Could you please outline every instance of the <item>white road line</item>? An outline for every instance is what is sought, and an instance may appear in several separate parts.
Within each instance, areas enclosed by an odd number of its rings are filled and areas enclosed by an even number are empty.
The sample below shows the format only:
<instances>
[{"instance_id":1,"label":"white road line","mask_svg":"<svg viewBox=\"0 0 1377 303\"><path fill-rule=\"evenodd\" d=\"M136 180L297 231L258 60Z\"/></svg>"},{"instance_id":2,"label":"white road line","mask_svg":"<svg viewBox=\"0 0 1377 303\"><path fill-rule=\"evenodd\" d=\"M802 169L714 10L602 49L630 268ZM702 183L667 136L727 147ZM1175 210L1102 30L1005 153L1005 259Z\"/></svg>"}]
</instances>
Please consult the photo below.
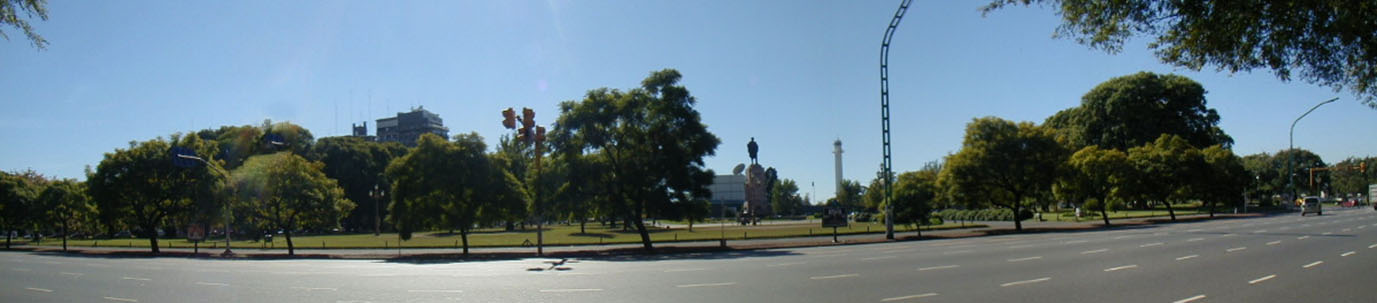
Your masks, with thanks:
<instances>
[{"instance_id":1,"label":"white road line","mask_svg":"<svg viewBox=\"0 0 1377 303\"><path fill-rule=\"evenodd\" d=\"M924 293L926 294L921 294L905 296L898 297L886 298L879 301L886 302L897 301L929 297L939 295L936 293Z\"/></svg>"},{"instance_id":2,"label":"white road line","mask_svg":"<svg viewBox=\"0 0 1377 303\"><path fill-rule=\"evenodd\" d=\"M1036 246L1032 244L1025 244L1023 245L1017 245L1007 247L1010 249L1029 248L1028 247Z\"/></svg>"},{"instance_id":3,"label":"white road line","mask_svg":"<svg viewBox=\"0 0 1377 303\"><path fill-rule=\"evenodd\" d=\"M1307 235L1308 236L1303 236L1297 237L1297 240L1303 240L1311 237Z\"/></svg>"},{"instance_id":4,"label":"white road line","mask_svg":"<svg viewBox=\"0 0 1377 303\"><path fill-rule=\"evenodd\" d=\"M1303 268L1309 268L1325 263L1322 261L1316 261L1314 262L1303 266Z\"/></svg>"},{"instance_id":5,"label":"white road line","mask_svg":"<svg viewBox=\"0 0 1377 303\"><path fill-rule=\"evenodd\" d=\"M1281 243L1281 241L1279 240L1275 241L1274 241L1266 243L1266 245L1276 245Z\"/></svg>"},{"instance_id":6,"label":"white road line","mask_svg":"<svg viewBox=\"0 0 1377 303\"><path fill-rule=\"evenodd\" d=\"M960 266L958 265L945 265L943 266L938 266L928 267L918 268L918 271L923 271L934 270L945 269L956 268Z\"/></svg>"},{"instance_id":7,"label":"white road line","mask_svg":"<svg viewBox=\"0 0 1377 303\"><path fill-rule=\"evenodd\" d=\"M882 256L863 258L859 260L863 261L867 261L878 260L896 258L896 256L895 256L889 255L891 256Z\"/></svg>"},{"instance_id":8,"label":"white road line","mask_svg":"<svg viewBox=\"0 0 1377 303\"><path fill-rule=\"evenodd\" d=\"M1153 242L1155 243L1150 243L1141 245L1138 247L1142 248L1156 246L1164 245L1164 243L1160 242Z\"/></svg>"},{"instance_id":9,"label":"white road line","mask_svg":"<svg viewBox=\"0 0 1377 303\"><path fill-rule=\"evenodd\" d=\"M460 290L409 290L406 292L413 293L461 293L464 291Z\"/></svg>"},{"instance_id":10,"label":"white road line","mask_svg":"<svg viewBox=\"0 0 1377 303\"><path fill-rule=\"evenodd\" d=\"M1098 249L1094 250L1086 251L1081 252L1081 254L1092 254L1106 252L1110 250L1108 249Z\"/></svg>"},{"instance_id":11,"label":"white road line","mask_svg":"<svg viewBox=\"0 0 1377 303\"><path fill-rule=\"evenodd\" d=\"M1237 236L1237 234L1232 233L1228 233L1220 236L1221 237L1228 237Z\"/></svg>"},{"instance_id":12,"label":"white road line","mask_svg":"<svg viewBox=\"0 0 1377 303\"><path fill-rule=\"evenodd\" d=\"M958 250L956 251L952 251L944 252L944 254L948 255L952 254L969 253L974 251L968 250Z\"/></svg>"},{"instance_id":13,"label":"white road line","mask_svg":"<svg viewBox=\"0 0 1377 303\"><path fill-rule=\"evenodd\" d=\"M1199 232L1204 230L1202 229L1189 229L1191 230L1187 230L1187 232Z\"/></svg>"},{"instance_id":14,"label":"white road line","mask_svg":"<svg viewBox=\"0 0 1377 303\"><path fill-rule=\"evenodd\" d=\"M1124 266L1113 267L1111 268L1105 269L1102 271L1108 272L1121 270L1128 269L1136 268L1139 266L1135 265L1126 265Z\"/></svg>"},{"instance_id":15,"label":"white road line","mask_svg":"<svg viewBox=\"0 0 1377 303\"><path fill-rule=\"evenodd\" d=\"M1087 240L1074 240L1072 241L1068 241L1064 243L1066 244L1074 244L1085 243L1089 241Z\"/></svg>"},{"instance_id":16,"label":"white road line","mask_svg":"<svg viewBox=\"0 0 1377 303\"><path fill-rule=\"evenodd\" d=\"M1377 244L1372 244L1374 245L1369 245L1368 248L1370 249L1377 248Z\"/></svg>"},{"instance_id":17,"label":"white road line","mask_svg":"<svg viewBox=\"0 0 1377 303\"><path fill-rule=\"evenodd\" d=\"M1203 238L1190 238L1192 239L1188 239L1187 242L1201 241L1205 239Z\"/></svg>"},{"instance_id":18,"label":"white road line","mask_svg":"<svg viewBox=\"0 0 1377 303\"><path fill-rule=\"evenodd\" d=\"M151 281L151 279L147 278L128 277L121 277L121 280L130 280L147 281Z\"/></svg>"},{"instance_id":19,"label":"white road line","mask_svg":"<svg viewBox=\"0 0 1377 303\"><path fill-rule=\"evenodd\" d=\"M1350 228L1346 228L1341 231L1343 232L1350 232L1354 229Z\"/></svg>"},{"instance_id":20,"label":"white road line","mask_svg":"<svg viewBox=\"0 0 1377 303\"><path fill-rule=\"evenodd\" d=\"M207 286L228 286L230 285L225 283L205 282L201 282L197 281L199 282L195 282L195 284Z\"/></svg>"},{"instance_id":21,"label":"white road line","mask_svg":"<svg viewBox=\"0 0 1377 303\"><path fill-rule=\"evenodd\" d=\"M1236 248L1232 248L1226 249L1226 252L1232 252L1244 250L1248 249L1245 247L1234 247Z\"/></svg>"},{"instance_id":22,"label":"white road line","mask_svg":"<svg viewBox=\"0 0 1377 303\"><path fill-rule=\"evenodd\" d=\"M593 288L586 288L584 289L545 289L539 290L539 292L546 293L556 293L577 292L590 292L603 291L603 289Z\"/></svg>"},{"instance_id":23,"label":"white road line","mask_svg":"<svg viewBox=\"0 0 1377 303\"><path fill-rule=\"evenodd\" d=\"M686 272L699 271L703 271L707 269L703 268L686 268L684 269L673 269L665 270L664 272L668 273L677 272Z\"/></svg>"},{"instance_id":24,"label":"white road line","mask_svg":"<svg viewBox=\"0 0 1377 303\"><path fill-rule=\"evenodd\" d=\"M1291 229L1291 227L1287 226L1288 227L1282 227L1278 229L1283 231Z\"/></svg>"},{"instance_id":25,"label":"white road line","mask_svg":"<svg viewBox=\"0 0 1377 303\"><path fill-rule=\"evenodd\" d=\"M81 276L85 274L81 273L65 272L61 272L58 274L62 275L66 275Z\"/></svg>"},{"instance_id":26,"label":"white road line","mask_svg":"<svg viewBox=\"0 0 1377 303\"><path fill-rule=\"evenodd\" d=\"M1274 275L1270 275L1256 279L1252 280L1247 283L1251 284L1254 284L1262 282L1276 277L1275 273Z\"/></svg>"},{"instance_id":27,"label":"white road line","mask_svg":"<svg viewBox=\"0 0 1377 303\"><path fill-rule=\"evenodd\" d=\"M1322 235L1331 235L1334 233L1332 232L1326 232L1322 233Z\"/></svg>"},{"instance_id":28,"label":"white road line","mask_svg":"<svg viewBox=\"0 0 1377 303\"><path fill-rule=\"evenodd\" d=\"M1121 236L1118 236L1111 238L1115 240L1127 238L1133 236L1131 235L1125 235Z\"/></svg>"},{"instance_id":29,"label":"white road line","mask_svg":"<svg viewBox=\"0 0 1377 303\"><path fill-rule=\"evenodd\" d=\"M1042 259L1042 257L1040 256L1035 256L1033 257L1020 258L1012 259L1008 259L1005 261L1012 262L1017 262L1033 260Z\"/></svg>"},{"instance_id":30,"label":"white road line","mask_svg":"<svg viewBox=\"0 0 1377 303\"><path fill-rule=\"evenodd\" d=\"M1040 278L1036 279L1020 281L1005 283L1001 284L1001 287L1005 287L1012 286L1027 284L1036 283L1047 281L1051 279L1050 277Z\"/></svg>"},{"instance_id":31,"label":"white road line","mask_svg":"<svg viewBox=\"0 0 1377 303\"><path fill-rule=\"evenodd\" d=\"M1354 254L1357 252L1351 251L1341 254L1342 257L1346 257Z\"/></svg>"},{"instance_id":32,"label":"white road line","mask_svg":"<svg viewBox=\"0 0 1377 303\"><path fill-rule=\"evenodd\" d=\"M50 293L54 291L50 289L39 288L29 287L24 288L27 290L41 292Z\"/></svg>"},{"instance_id":33,"label":"white road line","mask_svg":"<svg viewBox=\"0 0 1377 303\"><path fill-rule=\"evenodd\" d=\"M1309 227L1313 225L1310 224L1302 224L1302 227Z\"/></svg>"},{"instance_id":34,"label":"white road line","mask_svg":"<svg viewBox=\"0 0 1377 303\"><path fill-rule=\"evenodd\" d=\"M336 291L339 289L335 288L314 287L292 287L292 289L298 289L306 291L314 291L321 290L332 291Z\"/></svg>"},{"instance_id":35,"label":"white road line","mask_svg":"<svg viewBox=\"0 0 1377 303\"><path fill-rule=\"evenodd\" d=\"M838 274L840 275L818 276L810 277L810 279L815 280L833 279L840 278L844 278L857 277L860 275L858 274Z\"/></svg>"},{"instance_id":36,"label":"white road line","mask_svg":"<svg viewBox=\"0 0 1377 303\"><path fill-rule=\"evenodd\" d=\"M737 282L722 282L720 283L712 283L692 284L676 285L676 287L681 288L709 287L720 286L724 286L735 285Z\"/></svg>"},{"instance_id":37,"label":"white road line","mask_svg":"<svg viewBox=\"0 0 1377 303\"><path fill-rule=\"evenodd\" d=\"M109 300L123 302L138 302L138 300L134 299L125 298L113 297L109 297L107 296L102 298Z\"/></svg>"},{"instance_id":38,"label":"white road line","mask_svg":"<svg viewBox=\"0 0 1377 303\"><path fill-rule=\"evenodd\" d=\"M1190 259L1198 257L1198 255L1190 255L1186 256L1180 257L1174 259L1178 261Z\"/></svg>"},{"instance_id":39,"label":"white road line","mask_svg":"<svg viewBox=\"0 0 1377 303\"><path fill-rule=\"evenodd\" d=\"M766 265L766 267L779 267L797 265L804 264L807 262L792 262L788 263L783 263Z\"/></svg>"},{"instance_id":40,"label":"white road line","mask_svg":"<svg viewBox=\"0 0 1377 303\"><path fill-rule=\"evenodd\" d=\"M1201 299L1206 298L1206 296L1202 294L1203 295L1198 295L1188 298L1172 302L1175 303L1186 303Z\"/></svg>"}]
</instances>

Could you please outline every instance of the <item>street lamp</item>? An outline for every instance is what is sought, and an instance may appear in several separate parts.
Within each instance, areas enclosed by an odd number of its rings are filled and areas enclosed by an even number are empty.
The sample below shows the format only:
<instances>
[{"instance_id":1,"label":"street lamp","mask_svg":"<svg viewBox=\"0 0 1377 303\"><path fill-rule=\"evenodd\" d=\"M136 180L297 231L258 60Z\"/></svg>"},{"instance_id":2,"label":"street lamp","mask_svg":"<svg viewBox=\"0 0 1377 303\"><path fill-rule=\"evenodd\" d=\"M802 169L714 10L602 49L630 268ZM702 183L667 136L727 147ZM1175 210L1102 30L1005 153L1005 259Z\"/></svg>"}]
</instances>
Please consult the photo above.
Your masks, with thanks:
<instances>
[{"instance_id":1,"label":"street lamp","mask_svg":"<svg viewBox=\"0 0 1377 303\"><path fill-rule=\"evenodd\" d=\"M1294 120L1290 128L1289 139L1289 149L1290 155L1288 159L1287 171L1290 176L1288 178L1288 187L1292 193L1290 199L1294 200L1297 194L1294 185L1294 179L1293 164L1295 156L1294 145L1294 129L1296 125L1300 120L1319 107L1323 105L1337 101L1339 98L1336 97L1319 103L1311 108Z\"/></svg>"},{"instance_id":2,"label":"street lamp","mask_svg":"<svg viewBox=\"0 0 1377 303\"><path fill-rule=\"evenodd\" d=\"M231 239L230 235L232 212L232 208L226 203L225 220L225 231L224 229L225 236L226 248L222 255L226 257L233 256L234 254L231 249ZM229 173L218 167L213 165L203 158L194 155L186 154L176 154L177 158L198 161L213 169L213 171L219 173L228 180L230 176Z\"/></svg>"},{"instance_id":3,"label":"street lamp","mask_svg":"<svg viewBox=\"0 0 1377 303\"><path fill-rule=\"evenodd\" d=\"M374 214L375 220L375 236L380 236L380 214L379 209L380 199L385 198L385 190L379 188L379 187L376 183L374 189L369 191L369 196L375 200Z\"/></svg>"}]
</instances>

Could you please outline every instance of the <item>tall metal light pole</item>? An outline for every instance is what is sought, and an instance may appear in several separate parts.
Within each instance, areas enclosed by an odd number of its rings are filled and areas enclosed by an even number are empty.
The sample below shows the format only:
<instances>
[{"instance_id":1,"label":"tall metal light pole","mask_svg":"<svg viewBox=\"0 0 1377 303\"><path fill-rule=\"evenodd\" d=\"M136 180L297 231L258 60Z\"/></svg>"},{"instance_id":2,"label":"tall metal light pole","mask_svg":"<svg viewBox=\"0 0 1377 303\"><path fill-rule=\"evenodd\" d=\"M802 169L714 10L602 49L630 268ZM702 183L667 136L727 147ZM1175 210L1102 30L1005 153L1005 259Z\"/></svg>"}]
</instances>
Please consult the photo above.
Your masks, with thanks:
<instances>
[{"instance_id":1,"label":"tall metal light pole","mask_svg":"<svg viewBox=\"0 0 1377 303\"><path fill-rule=\"evenodd\" d=\"M225 236L226 248L222 255L227 257L234 255L231 248L231 238L230 234L232 213L232 208L227 203L225 214L225 228L224 232ZM189 154L176 154L176 158L198 161L220 174L228 180L230 177L229 173L218 167L213 165L201 157Z\"/></svg>"},{"instance_id":2,"label":"tall metal light pole","mask_svg":"<svg viewBox=\"0 0 1377 303\"><path fill-rule=\"evenodd\" d=\"M375 236L380 236L380 213L379 208L380 200L385 197L385 190L379 188L379 185L375 184L374 189L369 192L369 196L375 200L374 214L375 220Z\"/></svg>"},{"instance_id":3,"label":"tall metal light pole","mask_svg":"<svg viewBox=\"0 0 1377 303\"><path fill-rule=\"evenodd\" d=\"M1288 187L1291 192L1290 200L1294 200L1287 202L1293 204L1297 194L1294 185L1294 175L1293 170L1295 154L1294 147L1294 129L1296 125L1300 120L1319 107L1323 105L1337 101L1339 98L1336 97L1319 103L1314 106L1293 121L1290 128L1288 148L1289 156L1287 165L1288 181Z\"/></svg>"},{"instance_id":4,"label":"tall metal light pole","mask_svg":"<svg viewBox=\"0 0 1377 303\"><path fill-rule=\"evenodd\" d=\"M883 187L883 200L886 205L885 213L886 239L894 239L893 223L892 191L892 185L889 177L892 173L890 121L888 86L888 62L889 46L893 35L912 0L902 0L900 5L885 32L881 48L881 63L880 67L881 77L881 105L883 157L882 166L882 173L884 177L882 181Z\"/></svg>"}]
</instances>

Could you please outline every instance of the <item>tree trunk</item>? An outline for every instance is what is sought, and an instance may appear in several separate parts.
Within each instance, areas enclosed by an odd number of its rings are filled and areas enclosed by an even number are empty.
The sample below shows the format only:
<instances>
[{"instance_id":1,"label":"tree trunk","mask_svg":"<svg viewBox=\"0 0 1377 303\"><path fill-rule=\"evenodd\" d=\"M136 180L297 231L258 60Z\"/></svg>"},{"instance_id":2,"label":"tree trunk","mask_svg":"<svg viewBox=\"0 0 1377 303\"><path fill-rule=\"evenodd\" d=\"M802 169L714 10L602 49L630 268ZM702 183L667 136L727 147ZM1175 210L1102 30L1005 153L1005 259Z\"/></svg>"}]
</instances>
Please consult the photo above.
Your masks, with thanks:
<instances>
[{"instance_id":1,"label":"tree trunk","mask_svg":"<svg viewBox=\"0 0 1377 303\"><path fill-rule=\"evenodd\" d=\"M463 256L469 256L469 243L467 237L469 233L466 228L460 228L460 232L462 244L462 252Z\"/></svg>"},{"instance_id":2,"label":"tree trunk","mask_svg":"<svg viewBox=\"0 0 1377 303\"><path fill-rule=\"evenodd\" d=\"M1215 212L1215 206L1214 208L1215 203L1208 203L1207 208L1208 206L1209 214L1209 218L1214 218Z\"/></svg>"},{"instance_id":3,"label":"tree trunk","mask_svg":"<svg viewBox=\"0 0 1377 303\"><path fill-rule=\"evenodd\" d=\"M150 246L152 253L157 254L161 252L158 246L158 242L157 231L152 226L156 224L146 224L144 227L145 233L148 237L150 242Z\"/></svg>"},{"instance_id":4,"label":"tree trunk","mask_svg":"<svg viewBox=\"0 0 1377 303\"><path fill-rule=\"evenodd\" d=\"M1014 215L1015 226L1015 230L1019 232L1022 230L1021 225L1021 219L1019 215L1020 206L1018 202L1014 202L1012 206L1012 210Z\"/></svg>"},{"instance_id":5,"label":"tree trunk","mask_svg":"<svg viewBox=\"0 0 1377 303\"><path fill-rule=\"evenodd\" d=\"M586 234L586 218L582 218L580 224L580 233L582 234Z\"/></svg>"},{"instance_id":6,"label":"tree trunk","mask_svg":"<svg viewBox=\"0 0 1377 303\"><path fill-rule=\"evenodd\" d=\"M643 221L638 219L633 221L641 237L644 247L646 251L653 251L653 246L651 241L647 230L644 225Z\"/></svg>"},{"instance_id":7,"label":"tree trunk","mask_svg":"<svg viewBox=\"0 0 1377 303\"><path fill-rule=\"evenodd\" d=\"M67 252L68 250L68 243L67 239L68 235L68 225L64 219L64 222L62 222L62 242L63 252Z\"/></svg>"},{"instance_id":8,"label":"tree trunk","mask_svg":"<svg viewBox=\"0 0 1377 303\"><path fill-rule=\"evenodd\" d=\"M286 240L289 252L289 256L294 256L294 247L292 237L292 230L289 228L284 232L286 236ZM399 246L400 248L400 243Z\"/></svg>"},{"instance_id":9,"label":"tree trunk","mask_svg":"<svg viewBox=\"0 0 1377 303\"><path fill-rule=\"evenodd\" d=\"M1110 227L1111 225L1107 212L1109 204L1109 198L1105 197L1100 200L1100 211L1101 215L1106 227Z\"/></svg>"},{"instance_id":10,"label":"tree trunk","mask_svg":"<svg viewBox=\"0 0 1377 303\"><path fill-rule=\"evenodd\" d=\"M6 248L7 250L11 249L11 245L12 241L11 242L13 231L8 229L4 230L6 237Z\"/></svg>"},{"instance_id":11,"label":"tree trunk","mask_svg":"<svg viewBox=\"0 0 1377 303\"><path fill-rule=\"evenodd\" d=\"M1163 199L1164 203L1166 206L1169 213L1169 215L1172 221L1176 221L1176 217L1174 213L1174 210L1170 202Z\"/></svg>"}]
</instances>

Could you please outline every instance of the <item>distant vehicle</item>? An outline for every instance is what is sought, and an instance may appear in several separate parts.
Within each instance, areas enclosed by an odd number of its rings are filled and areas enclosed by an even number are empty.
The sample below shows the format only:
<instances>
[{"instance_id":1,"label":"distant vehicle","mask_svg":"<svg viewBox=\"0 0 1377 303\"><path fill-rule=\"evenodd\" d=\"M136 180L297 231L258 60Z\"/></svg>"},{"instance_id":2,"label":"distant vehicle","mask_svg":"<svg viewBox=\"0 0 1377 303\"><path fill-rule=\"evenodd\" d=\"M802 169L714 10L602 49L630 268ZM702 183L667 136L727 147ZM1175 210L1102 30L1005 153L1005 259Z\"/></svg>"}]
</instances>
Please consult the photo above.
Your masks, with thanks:
<instances>
[{"instance_id":1,"label":"distant vehicle","mask_svg":"<svg viewBox=\"0 0 1377 303\"><path fill-rule=\"evenodd\" d=\"M1347 199L1349 200L1345 200L1340 203L1340 206L1345 207L1355 207L1358 205L1358 201L1355 199Z\"/></svg>"},{"instance_id":2,"label":"distant vehicle","mask_svg":"<svg viewBox=\"0 0 1377 303\"><path fill-rule=\"evenodd\" d=\"M1321 199L1318 197L1311 196L1303 198L1301 207L1302 209L1302 217L1309 213L1314 213L1317 215L1323 216L1322 215Z\"/></svg>"}]
</instances>

